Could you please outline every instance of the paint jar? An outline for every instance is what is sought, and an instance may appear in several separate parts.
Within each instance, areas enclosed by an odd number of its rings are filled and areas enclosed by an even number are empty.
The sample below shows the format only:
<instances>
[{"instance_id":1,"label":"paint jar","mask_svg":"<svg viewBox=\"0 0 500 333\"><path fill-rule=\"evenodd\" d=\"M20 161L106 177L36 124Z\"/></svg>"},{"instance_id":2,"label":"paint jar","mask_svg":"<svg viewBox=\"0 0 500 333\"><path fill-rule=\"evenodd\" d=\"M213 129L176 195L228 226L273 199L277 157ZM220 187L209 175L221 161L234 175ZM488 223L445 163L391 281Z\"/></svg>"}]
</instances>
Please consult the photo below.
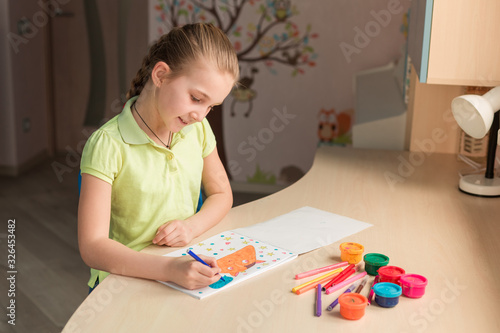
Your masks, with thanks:
<instances>
[{"instance_id":1,"label":"paint jar","mask_svg":"<svg viewBox=\"0 0 500 333\"><path fill-rule=\"evenodd\" d=\"M346 261L350 264L355 264L359 263L362 259L362 256L364 249L363 245L357 243L349 242L345 242L341 244L340 245L341 257L341 261Z\"/></svg>"},{"instance_id":2,"label":"paint jar","mask_svg":"<svg viewBox=\"0 0 500 333\"><path fill-rule=\"evenodd\" d=\"M370 275L375 276L379 273L377 272L380 267L388 265L389 261L389 257L386 256L382 254L376 253L369 253L364 256L365 267L365 271Z\"/></svg>"},{"instance_id":3,"label":"paint jar","mask_svg":"<svg viewBox=\"0 0 500 333\"><path fill-rule=\"evenodd\" d=\"M389 308L396 306L399 302L399 297L402 293L402 288L398 285L393 283L387 282L381 282L374 285L373 288L376 303L382 307Z\"/></svg>"},{"instance_id":4,"label":"paint jar","mask_svg":"<svg viewBox=\"0 0 500 333\"><path fill-rule=\"evenodd\" d=\"M356 293L345 293L340 296L338 302L340 306L340 314L345 318L351 320L358 320L364 316L366 307L368 303L368 301L366 297L360 294Z\"/></svg>"},{"instance_id":5,"label":"paint jar","mask_svg":"<svg viewBox=\"0 0 500 333\"><path fill-rule=\"evenodd\" d=\"M395 266L384 266L378 269L378 274L380 277L379 282L388 282L400 285L400 276L404 274L405 274L405 270L399 267Z\"/></svg>"},{"instance_id":6,"label":"paint jar","mask_svg":"<svg viewBox=\"0 0 500 333\"><path fill-rule=\"evenodd\" d=\"M402 287L402 293L406 296L412 298L418 298L422 297L425 293L425 289L428 282L428 280L423 276L415 274L405 274L400 277L400 283Z\"/></svg>"}]
</instances>

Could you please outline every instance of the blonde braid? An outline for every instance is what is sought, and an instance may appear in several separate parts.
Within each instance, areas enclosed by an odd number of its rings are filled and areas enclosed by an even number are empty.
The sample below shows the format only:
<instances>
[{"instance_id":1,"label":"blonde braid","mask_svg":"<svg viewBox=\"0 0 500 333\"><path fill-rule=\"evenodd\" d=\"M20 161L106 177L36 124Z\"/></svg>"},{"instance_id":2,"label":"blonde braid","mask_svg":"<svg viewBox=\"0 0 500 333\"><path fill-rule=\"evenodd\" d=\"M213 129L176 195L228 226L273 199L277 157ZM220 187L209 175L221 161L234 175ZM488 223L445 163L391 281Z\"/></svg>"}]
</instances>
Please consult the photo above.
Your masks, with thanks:
<instances>
[{"instance_id":1,"label":"blonde braid","mask_svg":"<svg viewBox=\"0 0 500 333\"><path fill-rule=\"evenodd\" d=\"M156 43L151 46L147 55L143 59L141 68L138 71L135 77L132 81L131 86L126 96L127 100L131 98L140 94L148 81L153 67L158 60L157 58L161 48L165 41L167 35L163 35ZM153 60L157 60L153 63L152 65Z\"/></svg>"}]
</instances>

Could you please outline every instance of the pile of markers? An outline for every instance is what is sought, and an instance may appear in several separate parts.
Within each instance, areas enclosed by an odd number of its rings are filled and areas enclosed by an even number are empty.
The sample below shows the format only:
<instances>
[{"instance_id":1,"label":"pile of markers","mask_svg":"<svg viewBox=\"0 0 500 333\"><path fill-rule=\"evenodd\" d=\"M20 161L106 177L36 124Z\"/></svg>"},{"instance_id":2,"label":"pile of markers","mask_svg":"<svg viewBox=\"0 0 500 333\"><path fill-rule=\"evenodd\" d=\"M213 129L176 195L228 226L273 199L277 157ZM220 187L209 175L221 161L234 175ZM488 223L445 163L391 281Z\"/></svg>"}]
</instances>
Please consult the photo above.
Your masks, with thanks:
<instances>
[{"instance_id":1,"label":"pile of markers","mask_svg":"<svg viewBox=\"0 0 500 333\"><path fill-rule=\"evenodd\" d=\"M354 320L359 319L364 316L366 306L371 304L374 296L376 304L385 308L391 308L397 305L401 294L411 298L419 298L424 295L427 279L421 275L413 274L407 274L402 268L395 266L388 266L389 258L383 254L375 253L369 253L364 256L364 271L360 272L362 269L360 264L364 248L360 243L345 242L340 245L342 262L301 273L295 276L296 280L322 274L318 277L293 288L292 292L298 295L312 289L316 289L316 297L315 312L316 316L321 316L322 310L322 292L328 295L348 286L339 297L327 306L326 310L331 311L340 303L340 313L344 318ZM375 276L367 298L361 293L368 280L368 275Z\"/></svg>"}]
</instances>

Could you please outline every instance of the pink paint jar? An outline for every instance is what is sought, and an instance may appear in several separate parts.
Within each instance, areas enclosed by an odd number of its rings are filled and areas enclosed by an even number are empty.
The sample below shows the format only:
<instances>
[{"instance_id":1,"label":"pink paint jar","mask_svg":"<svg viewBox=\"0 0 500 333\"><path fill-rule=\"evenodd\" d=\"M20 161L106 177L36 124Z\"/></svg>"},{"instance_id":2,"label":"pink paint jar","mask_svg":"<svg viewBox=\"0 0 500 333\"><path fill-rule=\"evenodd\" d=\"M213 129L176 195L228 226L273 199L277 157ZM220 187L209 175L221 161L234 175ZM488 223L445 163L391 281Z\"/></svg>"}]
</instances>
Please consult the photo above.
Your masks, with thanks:
<instances>
[{"instance_id":1,"label":"pink paint jar","mask_svg":"<svg viewBox=\"0 0 500 333\"><path fill-rule=\"evenodd\" d=\"M400 279L401 275L405 274L405 270L399 267L395 266L383 266L378 269L378 274L380 277L379 282L387 282L396 284L400 286L401 286L400 281Z\"/></svg>"},{"instance_id":2,"label":"pink paint jar","mask_svg":"<svg viewBox=\"0 0 500 333\"><path fill-rule=\"evenodd\" d=\"M414 274L405 274L400 276L400 282L402 289L402 293L406 296L412 298L418 298L422 297L425 293L425 289L428 282L426 278L420 275Z\"/></svg>"}]
</instances>

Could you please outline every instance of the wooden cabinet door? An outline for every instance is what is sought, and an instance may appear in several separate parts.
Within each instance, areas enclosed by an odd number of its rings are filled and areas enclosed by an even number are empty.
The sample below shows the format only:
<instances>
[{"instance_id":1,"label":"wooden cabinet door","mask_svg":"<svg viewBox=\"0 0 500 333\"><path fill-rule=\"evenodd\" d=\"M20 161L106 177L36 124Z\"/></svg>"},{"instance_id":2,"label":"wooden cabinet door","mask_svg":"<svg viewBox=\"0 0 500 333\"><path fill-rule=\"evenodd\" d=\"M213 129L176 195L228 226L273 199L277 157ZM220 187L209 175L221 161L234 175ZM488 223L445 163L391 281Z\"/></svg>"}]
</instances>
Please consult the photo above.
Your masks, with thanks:
<instances>
[{"instance_id":1,"label":"wooden cabinet door","mask_svg":"<svg viewBox=\"0 0 500 333\"><path fill-rule=\"evenodd\" d=\"M414 0L412 4L410 15L409 52L418 74L420 82L440 84L459 85L492 86L500 85L500 44L497 39L500 34L500 25L498 19L500 12L500 0Z\"/></svg>"},{"instance_id":2,"label":"wooden cabinet door","mask_svg":"<svg viewBox=\"0 0 500 333\"><path fill-rule=\"evenodd\" d=\"M54 126L56 151L60 152L80 154L87 139L92 132L121 111L126 101L125 95L130 85L131 79L135 76L148 49L147 34L148 30L147 7L142 0L74 0L60 6L60 14L55 16L52 21L51 34L52 71L53 81Z\"/></svg>"},{"instance_id":3,"label":"wooden cabinet door","mask_svg":"<svg viewBox=\"0 0 500 333\"><path fill-rule=\"evenodd\" d=\"M68 149L77 150L78 143L85 139L83 126L90 90L90 56L86 25L84 0L74 0L60 6L60 13L53 18L51 29L52 79L53 112L55 148L56 152L64 152Z\"/></svg>"}]
</instances>

